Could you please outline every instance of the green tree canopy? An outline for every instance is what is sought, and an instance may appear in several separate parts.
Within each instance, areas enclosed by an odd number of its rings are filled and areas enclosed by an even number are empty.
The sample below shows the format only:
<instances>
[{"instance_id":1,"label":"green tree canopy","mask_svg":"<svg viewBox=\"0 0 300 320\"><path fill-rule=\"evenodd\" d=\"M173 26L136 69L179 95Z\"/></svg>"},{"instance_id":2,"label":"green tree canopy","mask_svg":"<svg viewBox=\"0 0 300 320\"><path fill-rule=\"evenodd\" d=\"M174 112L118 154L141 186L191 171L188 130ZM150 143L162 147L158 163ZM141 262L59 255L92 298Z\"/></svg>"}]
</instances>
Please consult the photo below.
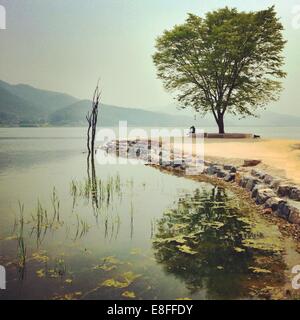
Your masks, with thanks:
<instances>
[{"instance_id":1,"label":"green tree canopy","mask_svg":"<svg viewBox=\"0 0 300 320\"><path fill-rule=\"evenodd\" d=\"M277 100L282 87L280 81L286 74L282 71L283 61L282 53L285 43L282 34L283 27L276 15L274 6L266 10L254 12L239 12L235 9L231 9L227 7L209 13L203 18L193 14L189 14L184 24L176 25L170 30L166 30L156 41L156 53L152 56L157 69L158 77L162 79L166 89L175 93L182 107L191 107L203 115L209 112L213 114L219 128L219 133L224 133L224 116L226 112L243 117L247 115L255 115L256 108L266 106L269 102Z\"/></svg>"}]
</instances>

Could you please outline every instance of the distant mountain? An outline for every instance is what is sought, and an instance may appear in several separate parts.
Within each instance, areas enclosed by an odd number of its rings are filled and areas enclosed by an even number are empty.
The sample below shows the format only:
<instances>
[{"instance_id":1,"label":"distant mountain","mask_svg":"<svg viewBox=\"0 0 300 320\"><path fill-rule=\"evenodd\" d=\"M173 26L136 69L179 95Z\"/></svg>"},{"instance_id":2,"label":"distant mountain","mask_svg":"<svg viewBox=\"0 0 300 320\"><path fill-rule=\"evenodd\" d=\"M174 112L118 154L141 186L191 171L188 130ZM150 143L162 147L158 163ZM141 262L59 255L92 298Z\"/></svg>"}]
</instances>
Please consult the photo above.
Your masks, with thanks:
<instances>
[{"instance_id":1,"label":"distant mountain","mask_svg":"<svg viewBox=\"0 0 300 320\"><path fill-rule=\"evenodd\" d=\"M118 126L120 120L123 121L127 121L129 126L187 126L191 124L190 118L186 117L170 115L166 114L139 109L128 108L113 106L105 104L101 104L99 108L99 121L102 126ZM91 101L87 100L82 100L57 111L50 115L49 122L53 125L86 125L86 121L85 117L91 106Z\"/></svg>"},{"instance_id":2,"label":"distant mountain","mask_svg":"<svg viewBox=\"0 0 300 320\"><path fill-rule=\"evenodd\" d=\"M79 100L69 95L57 92L37 89L31 86L22 84L12 85L0 80L0 125L37 125L70 126L76 126L86 125L86 115L91 106L91 101L87 100ZM189 125L190 121L189 117L174 116L166 114L138 109L118 107L103 104L100 109L99 116L102 126L116 126L120 120L128 121L128 125L143 126L168 126Z\"/></svg>"},{"instance_id":3,"label":"distant mountain","mask_svg":"<svg viewBox=\"0 0 300 320\"><path fill-rule=\"evenodd\" d=\"M225 114L225 123L226 127L276 127L274 126L283 127L298 127L300 124L300 116L291 115L283 114L275 112L270 111L270 109L266 110L258 110L258 117L251 117L241 118L238 116L234 116L229 114ZM173 105L169 105L158 108L162 111L168 114L175 114L181 116L189 117L195 126L202 127L207 127L216 126L215 120L214 120L212 115L209 114L202 118L199 114L194 113L191 109L187 108L183 109L178 108L174 103Z\"/></svg>"},{"instance_id":4,"label":"distant mountain","mask_svg":"<svg viewBox=\"0 0 300 320\"><path fill-rule=\"evenodd\" d=\"M237 126L241 127L243 126L270 127L270 126L275 127L300 127L300 117L292 115L281 114L267 110L263 110L259 113L259 117L247 117L243 119L238 119L238 117L234 117L229 114L226 119L227 123L227 126Z\"/></svg>"},{"instance_id":5,"label":"distant mountain","mask_svg":"<svg viewBox=\"0 0 300 320\"><path fill-rule=\"evenodd\" d=\"M23 121L32 122L36 122L40 121L40 119L45 117L45 116L38 106L10 93L10 92L0 87L0 124L4 125L5 124L15 124L19 123Z\"/></svg>"},{"instance_id":6,"label":"distant mountain","mask_svg":"<svg viewBox=\"0 0 300 320\"><path fill-rule=\"evenodd\" d=\"M51 114L53 112L79 100L67 94L45 90L37 89L31 86L22 84L12 85L0 80L0 88L19 98L24 101L29 105L32 105L36 110L39 113L38 116L44 117ZM1 101L1 94L0 96L0 103Z\"/></svg>"},{"instance_id":7,"label":"distant mountain","mask_svg":"<svg viewBox=\"0 0 300 320\"><path fill-rule=\"evenodd\" d=\"M22 125L82 126L86 126L86 121L85 117L88 111L91 107L91 101L87 100L80 100L67 94L45 90L38 89L31 86L22 84L12 85L0 80L0 125ZM175 105L171 105L163 107L153 107L151 112L146 109L128 108L102 104L99 113L99 123L103 126L117 126L120 120L127 121L129 126L156 126L187 127L194 125L199 128L216 127L215 121L211 115L202 118L198 115L194 119L194 114L190 109L178 110ZM240 119L226 114L225 121L226 127L247 127L270 126L299 126L300 122L300 117L289 115L280 114L268 111L262 111L260 118L250 118Z\"/></svg>"}]
</instances>

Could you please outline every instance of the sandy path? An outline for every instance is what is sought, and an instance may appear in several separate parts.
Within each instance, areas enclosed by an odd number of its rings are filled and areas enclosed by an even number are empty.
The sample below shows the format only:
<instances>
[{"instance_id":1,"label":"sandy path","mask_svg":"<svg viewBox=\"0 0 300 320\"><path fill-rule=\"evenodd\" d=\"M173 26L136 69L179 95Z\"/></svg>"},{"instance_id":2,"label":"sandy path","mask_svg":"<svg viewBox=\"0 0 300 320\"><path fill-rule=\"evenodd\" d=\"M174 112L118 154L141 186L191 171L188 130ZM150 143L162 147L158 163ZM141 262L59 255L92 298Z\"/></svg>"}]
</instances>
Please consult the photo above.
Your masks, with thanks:
<instances>
[{"instance_id":1,"label":"sandy path","mask_svg":"<svg viewBox=\"0 0 300 320\"><path fill-rule=\"evenodd\" d=\"M242 160L247 159L257 159L262 160L262 164L258 166L274 174L285 177L292 180L297 183L300 183L300 140L267 140L261 139L257 140L253 139L234 140L214 139L205 139L204 146L205 152L204 150L205 159L225 159L229 163L241 163Z\"/></svg>"}]
</instances>

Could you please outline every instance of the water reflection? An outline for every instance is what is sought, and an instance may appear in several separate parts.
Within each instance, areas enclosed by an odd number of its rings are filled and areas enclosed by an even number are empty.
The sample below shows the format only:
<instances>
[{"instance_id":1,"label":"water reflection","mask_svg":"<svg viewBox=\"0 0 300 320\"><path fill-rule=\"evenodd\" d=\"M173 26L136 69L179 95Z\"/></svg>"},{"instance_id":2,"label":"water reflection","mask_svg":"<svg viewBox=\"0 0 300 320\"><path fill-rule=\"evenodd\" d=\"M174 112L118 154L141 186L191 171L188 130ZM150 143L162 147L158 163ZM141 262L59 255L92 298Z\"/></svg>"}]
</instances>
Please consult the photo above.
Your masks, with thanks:
<instances>
[{"instance_id":1,"label":"water reflection","mask_svg":"<svg viewBox=\"0 0 300 320\"><path fill-rule=\"evenodd\" d=\"M261 230L259 226L241 214L241 209L247 213L247 208L241 208L239 203L233 200L223 188L213 187L210 191L206 189L198 189L191 195L187 195L179 200L175 209L166 211L163 216L157 223L157 230L153 239L153 244L156 260L163 265L166 273L171 273L184 282L190 293L194 294L199 291L203 291L206 298L213 299L246 297L250 295L252 291L262 289L267 282L269 286L283 285L284 276L283 271L285 266L282 260L276 240L271 238L267 231Z\"/></svg>"},{"instance_id":2,"label":"water reflection","mask_svg":"<svg viewBox=\"0 0 300 320\"><path fill-rule=\"evenodd\" d=\"M119 212L114 209L121 203L123 190L122 191L121 181L119 173L114 176L109 176L106 180L102 179L98 179L95 166L94 157L87 156L87 179L80 181L72 180L70 186L70 192L72 199L72 211L73 213L80 199L82 200L91 201L91 205L93 210L93 213L96 219L96 223L98 226L100 216L102 220L104 228L104 238L117 238L120 225L120 219ZM89 231L89 226L77 214L77 224L75 240L85 235ZM131 225L133 225L133 205L131 202ZM133 233L133 226L131 226L131 238Z\"/></svg>"},{"instance_id":3,"label":"water reflection","mask_svg":"<svg viewBox=\"0 0 300 320\"><path fill-rule=\"evenodd\" d=\"M34 182L31 173L36 172L42 183L31 186L30 195L16 212L17 218L12 236L10 232L13 220L6 224L7 232L0 237L0 264L7 268L9 289L5 293L5 298L13 298L112 299L134 298L143 299L171 299L184 298L201 299L209 297L239 298L244 296L250 287L261 287L264 280L268 286L282 285L283 263L281 259L281 249L274 245L274 238L278 236L278 232L274 235L262 230L261 225L248 219L249 210L245 209L230 193L206 183L200 184L194 181L167 175L148 167L100 167L86 160L84 153L76 163L69 162L59 167L50 168L46 176L43 170L30 172L22 178ZM15 175L17 182L7 190L15 192L11 203L17 203L15 188L20 185L19 175ZM166 211L175 200L175 209ZM25 191L29 188L26 183L20 190ZM9 196L8 192L2 195L2 200ZM18 270L21 281L17 279ZM54 173L55 179L50 180Z\"/></svg>"}]
</instances>

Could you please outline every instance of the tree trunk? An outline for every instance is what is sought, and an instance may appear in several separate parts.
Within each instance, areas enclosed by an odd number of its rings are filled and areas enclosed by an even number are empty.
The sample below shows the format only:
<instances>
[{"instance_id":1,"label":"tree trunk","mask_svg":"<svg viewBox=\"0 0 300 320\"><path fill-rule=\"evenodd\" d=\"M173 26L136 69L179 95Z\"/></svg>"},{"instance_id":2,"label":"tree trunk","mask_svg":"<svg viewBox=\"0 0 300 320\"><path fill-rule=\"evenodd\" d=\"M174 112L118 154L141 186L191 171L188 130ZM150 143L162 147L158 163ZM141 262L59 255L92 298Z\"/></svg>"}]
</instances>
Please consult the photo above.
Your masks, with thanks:
<instances>
[{"instance_id":1,"label":"tree trunk","mask_svg":"<svg viewBox=\"0 0 300 320\"><path fill-rule=\"evenodd\" d=\"M223 115L219 115L217 123L218 125L219 130L219 134L223 134L225 133L224 126L224 119Z\"/></svg>"}]
</instances>

